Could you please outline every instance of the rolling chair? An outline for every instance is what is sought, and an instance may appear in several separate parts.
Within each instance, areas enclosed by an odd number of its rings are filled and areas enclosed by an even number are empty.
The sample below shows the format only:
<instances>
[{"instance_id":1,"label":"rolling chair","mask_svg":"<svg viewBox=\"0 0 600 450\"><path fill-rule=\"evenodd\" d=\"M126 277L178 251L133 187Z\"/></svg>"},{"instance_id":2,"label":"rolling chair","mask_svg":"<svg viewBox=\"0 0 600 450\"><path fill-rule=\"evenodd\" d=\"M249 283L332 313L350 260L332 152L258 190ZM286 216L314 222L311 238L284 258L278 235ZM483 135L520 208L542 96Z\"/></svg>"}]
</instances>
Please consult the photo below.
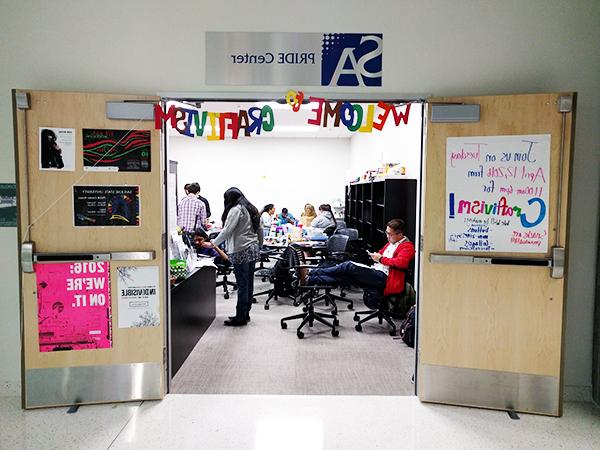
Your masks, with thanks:
<instances>
[{"instance_id":1,"label":"rolling chair","mask_svg":"<svg viewBox=\"0 0 600 450\"><path fill-rule=\"evenodd\" d=\"M216 273L217 278L216 287L223 287L224 295L225 300L230 298L229 290L228 287L230 286L233 291L237 290L237 283L232 281L228 280L228 276L232 276L233 268L229 261L224 261L219 259L215 259L215 264L217 268ZM215 239L218 234L217 232L212 232L208 234L210 240ZM221 278L219 281L219 276Z\"/></svg>"},{"instance_id":2,"label":"rolling chair","mask_svg":"<svg viewBox=\"0 0 600 450\"><path fill-rule=\"evenodd\" d=\"M406 279L404 289L401 293L382 297L378 303L378 308L355 312L354 319L357 323L354 329L359 332L362 331L362 324L375 318L378 319L380 326L385 319L392 329L388 332L391 336L395 336L397 332L397 328L392 317L403 319L411 308L416 302L416 293L413 287ZM365 296L374 295L369 291L365 290ZM367 315L363 319L360 318L361 315Z\"/></svg>"},{"instance_id":3,"label":"rolling chair","mask_svg":"<svg viewBox=\"0 0 600 450\"><path fill-rule=\"evenodd\" d=\"M256 297L263 295L268 295L264 307L265 311L270 309L269 301L273 298L277 301L279 297L288 297L296 300L296 293L293 274L289 271L294 264L294 250L290 247L286 247L281 257L271 255L270 257L276 260L275 266L268 268L260 269L258 276L262 276L268 278L273 285L270 289L254 294L252 303L256 303Z\"/></svg>"},{"instance_id":4,"label":"rolling chair","mask_svg":"<svg viewBox=\"0 0 600 450\"><path fill-rule=\"evenodd\" d=\"M296 334L299 339L303 339L305 335L302 328L308 324L309 327L313 327L315 321L325 325L331 329L331 335L335 337L339 336L339 331L337 328L339 325L339 321L334 314L328 314L315 311L314 305L317 300L316 291L322 286L309 286L301 284L302 275L300 271L310 266L303 265L304 257L300 248L290 246L293 252L291 256L291 260L292 265L289 270L294 276L295 281L294 285L297 292L298 298L294 303L295 307L304 304L302 313L282 318L280 322L282 330L287 328L287 321L292 320L301 319L301 322L297 329ZM331 322L326 319L333 319Z\"/></svg>"},{"instance_id":5,"label":"rolling chair","mask_svg":"<svg viewBox=\"0 0 600 450\"><path fill-rule=\"evenodd\" d=\"M351 241L360 239L359 238L359 233L357 229L343 227L345 228L339 228L339 227L336 229L334 234L339 234L348 236Z\"/></svg>"},{"instance_id":6,"label":"rolling chair","mask_svg":"<svg viewBox=\"0 0 600 450\"><path fill-rule=\"evenodd\" d=\"M324 252L320 257L312 258L306 258L306 262L318 262L319 265L307 267L325 267L334 265L348 260L348 254L346 250L349 242L349 237L342 234L334 234L328 239L326 248ZM340 301L348 303L348 309L353 310L353 301L345 298L346 294L343 292L344 286L333 286L319 285L314 288L315 292L324 291L314 299L313 304L323 300L326 305L333 304L333 314L337 314L337 305L336 301ZM331 291L338 288L341 289L340 295L334 295Z\"/></svg>"}]
</instances>

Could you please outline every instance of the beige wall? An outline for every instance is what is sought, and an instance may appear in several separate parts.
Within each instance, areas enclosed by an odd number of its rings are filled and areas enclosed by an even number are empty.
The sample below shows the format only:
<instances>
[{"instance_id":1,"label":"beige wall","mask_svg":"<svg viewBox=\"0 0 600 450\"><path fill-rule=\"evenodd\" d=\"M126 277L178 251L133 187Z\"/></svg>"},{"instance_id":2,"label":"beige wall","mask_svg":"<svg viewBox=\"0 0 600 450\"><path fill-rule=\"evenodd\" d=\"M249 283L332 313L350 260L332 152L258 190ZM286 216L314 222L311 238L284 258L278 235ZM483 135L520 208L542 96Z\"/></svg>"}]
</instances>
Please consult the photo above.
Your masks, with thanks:
<instances>
[{"instance_id":1,"label":"beige wall","mask_svg":"<svg viewBox=\"0 0 600 450\"><path fill-rule=\"evenodd\" d=\"M100 3L87 0L26 1L0 1L0 182L13 182L14 172L10 88L21 88L139 93L151 94L167 91L224 91L223 87L204 86L204 31L291 31L384 32L384 92L456 95L516 93L574 90L579 92L575 149L567 319L565 380L568 394L589 397L591 379L592 324L597 241L600 153L600 108L596 103L600 85L600 2L589 0L507 0L500 2L430 0L426 1L389 0L367 3L355 0L284 2L274 0L213 2L182 0L176 2L107 0ZM0 382L4 391L16 391L19 381L18 357L19 335L16 271L16 234L14 229L0 229L0 286L0 337L3 349L0 353ZM281 94L285 88L261 88ZM324 89L304 89L315 94Z\"/></svg>"}]
</instances>

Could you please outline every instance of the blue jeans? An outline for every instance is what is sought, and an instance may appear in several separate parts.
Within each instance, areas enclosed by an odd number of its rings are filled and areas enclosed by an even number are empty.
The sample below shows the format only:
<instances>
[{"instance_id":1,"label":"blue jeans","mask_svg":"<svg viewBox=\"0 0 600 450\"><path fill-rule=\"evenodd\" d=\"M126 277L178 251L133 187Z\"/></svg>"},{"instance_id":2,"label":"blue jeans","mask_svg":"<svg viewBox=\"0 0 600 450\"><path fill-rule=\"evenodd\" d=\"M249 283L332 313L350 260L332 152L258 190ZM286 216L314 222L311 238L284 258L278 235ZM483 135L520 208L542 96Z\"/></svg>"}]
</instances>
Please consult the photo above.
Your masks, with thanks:
<instances>
[{"instance_id":1,"label":"blue jeans","mask_svg":"<svg viewBox=\"0 0 600 450\"><path fill-rule=\"evenodd\" d=\"M233 264L233 271L236 278L237 288L237 292L236 319L241 320L246 320L249 315L252 304L254 281L255 262L253 260L252 262L239 264Z\"/></svg>"},{"instance_id":2,"label":"blue jeans","mask_svg":"<svg viewBox=\"0 0 600 450\"><path fill-rule=\"evenodd\" d=\"M335 266L323 268L312 269L308 275L308 285L322 285L337 286L341 285L354 286L358 286L371 294L368 298L373 300L366 302L368 307L375 308L379 300L383 295L387 279L386 273L369 267L364 267L347 261Z\"/></svg>"}]
</instances>

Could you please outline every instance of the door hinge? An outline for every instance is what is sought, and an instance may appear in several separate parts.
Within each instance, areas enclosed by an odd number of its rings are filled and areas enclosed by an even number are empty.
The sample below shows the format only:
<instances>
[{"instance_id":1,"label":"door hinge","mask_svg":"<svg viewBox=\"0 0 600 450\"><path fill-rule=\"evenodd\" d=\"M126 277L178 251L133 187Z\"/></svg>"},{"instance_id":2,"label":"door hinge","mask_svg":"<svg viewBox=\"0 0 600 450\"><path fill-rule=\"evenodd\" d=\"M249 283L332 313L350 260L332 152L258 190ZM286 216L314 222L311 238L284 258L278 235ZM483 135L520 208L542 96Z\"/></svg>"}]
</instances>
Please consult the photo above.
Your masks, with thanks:
<instances>
[{"instance_id":1,"label":"door hinge","mask_svg":"<svg viewBox=\"0 0 600 450\"><path fill-rule=\"evenodd\" d=\"M419 251L422 252L424 247L424 236L422 235L420 235L419 240Z\"/></svg>"},{"instance_id":2,"label":"door hinge","mask_svg":"<svg viewBox=\"0 0 600 450\"><path fill-rule=\"evenodd\" d=\"M560 96L558 100L558 112L561 113L568 113L572 111L572 107L573 99L572 95L567 95L563 96Z\"/></svg>"},{"instance_id":3,"label":"door hinge","mask_svg":"<svg viewBox=\"0 0 600 450\"><path fill-rule=\"evenodd\" d=\"M29 93L21 91L17 91L15 94L15 99L17 108L21 110L26 110L30 109Z\"/></svg>"},{"instance_id":4,"label":"door hinge","mask_svg":"<svg viewBox=\"0 0 600 450\"><path fill-rule=\"evenodd\" d=\"M162 250L166 250L167 246L167 236L166 231L164 234L163 232L161 238L162 246Z\"/></svg>"},{"instance_id":5,"label":"door hinge","mask_svg":"<svg viewBox=\"0 0 600 450\"><path fill-rule=\"evenodd\" d=\"M163 367L167 368L167 348L165 347L163 347Z\"/></svg>"}]
</instances>

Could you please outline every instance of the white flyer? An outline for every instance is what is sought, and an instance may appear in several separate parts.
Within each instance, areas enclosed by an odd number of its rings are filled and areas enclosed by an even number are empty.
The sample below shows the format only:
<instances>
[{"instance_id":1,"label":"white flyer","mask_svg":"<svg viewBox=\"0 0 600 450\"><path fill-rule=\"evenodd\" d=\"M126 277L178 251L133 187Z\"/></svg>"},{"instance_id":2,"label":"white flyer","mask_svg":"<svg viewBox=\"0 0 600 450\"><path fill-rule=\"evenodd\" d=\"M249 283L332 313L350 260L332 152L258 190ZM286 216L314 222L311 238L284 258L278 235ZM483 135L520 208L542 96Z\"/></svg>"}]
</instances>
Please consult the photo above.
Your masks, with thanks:
<instances>
[{"instance_id":1,"label":"white flyer","mask_svg":"<svg viewBox=\"0 0 600 450\"><path fill-rule=\"evenodd\" d=\"M154 327L160 325L159 276L158 266L126 266L117 268L118 274L118 328L124 328Z\"/></svg>"}]
</instances>

